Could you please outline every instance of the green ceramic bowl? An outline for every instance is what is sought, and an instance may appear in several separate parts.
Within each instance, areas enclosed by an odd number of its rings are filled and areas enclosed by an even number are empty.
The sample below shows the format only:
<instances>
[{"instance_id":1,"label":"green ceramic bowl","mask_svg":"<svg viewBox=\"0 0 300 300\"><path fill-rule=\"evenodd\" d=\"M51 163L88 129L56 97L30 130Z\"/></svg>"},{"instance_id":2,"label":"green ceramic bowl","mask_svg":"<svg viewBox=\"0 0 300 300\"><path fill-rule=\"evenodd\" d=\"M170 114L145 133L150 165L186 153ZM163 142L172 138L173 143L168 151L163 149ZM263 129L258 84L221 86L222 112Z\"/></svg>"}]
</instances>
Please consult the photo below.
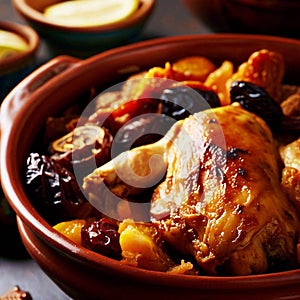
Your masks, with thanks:
<instances>
[{"instance_id":1,"label":"green ceramic bowl","mask_svg":"<svg viewBox=\"0 0 300 300\"><path fill-rule=\"evenodd\" d=\"M35 60L35 55L39 47L40 39L37 33L31 27L11 22L0 21L0 30L9 31L15 33L20 36L25 40L28 45L28 49L21 52L0 60L0 100L1 102L4 98L13 88L16 85L26 76L31 72L34 66Z\"/></svg>"},{"instance_id":2,"label":"green ceramic bowl","mask_svg":"<svg viewBox=\"0 0 300 300\"><path fill-rule=\"evenodd\" d=\"M54 0L12 0L13 5L17 13L44 38L50 45L60 49L69 54L75 54L78 52L88 52L91 54L120 45L125 44L136 39L140 33L152 12L155 5L155 0L141 0L138 10L128 18L121 21L110 24L88 27L69 27L57 24L49 20L44 16L43 12L46 7L60 1Z\"/></svg>"}]
</instances>

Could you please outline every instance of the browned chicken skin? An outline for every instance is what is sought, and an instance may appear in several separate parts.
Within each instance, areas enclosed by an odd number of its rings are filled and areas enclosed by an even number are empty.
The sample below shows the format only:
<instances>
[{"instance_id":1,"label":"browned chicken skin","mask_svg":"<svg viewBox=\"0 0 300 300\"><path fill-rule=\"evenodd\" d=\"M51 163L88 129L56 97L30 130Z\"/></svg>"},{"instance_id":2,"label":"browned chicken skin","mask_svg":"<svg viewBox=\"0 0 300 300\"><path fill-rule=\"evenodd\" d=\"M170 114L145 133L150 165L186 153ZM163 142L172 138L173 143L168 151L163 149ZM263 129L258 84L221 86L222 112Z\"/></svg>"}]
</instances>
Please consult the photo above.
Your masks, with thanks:
<instances>
[{"instance_id":1,"label":"browned chicken skin","mask_svg":"<svg viewBox=\"0 0 300 300\"><path fill-rule=\"evenodd\" d=\"M287 194L291 202L293 202L297 210L299 217L300 215L300 137L298 139L284 146L280 146L280 153L284 166L282 173L282 179L281 183L284 190Z\"/></svg>"},{"instance_id":2,"label":"browned chicken skin","mask_svg":"<svg viewBox=\"0 0 300 300\"><path fill-rule=\"evenodd\" d=\"M288 201L279 184L280 180L277 151L270 130L262 120L242 109L231 106L214 109L215 117L208 114L198 113L195 118L186 119L184 126L190 134L197 128L198 135L193 144L186 152L192 157L199 159L197 173L191 170L182 176L186 181L178 180L177 171L182 172L182 168L178 162L178 156L172 154L173 148L168 149L168 172L166 180L157 188L154 194L152 208L155 217L159 215L160 209L165 213L165 206L169 199L173 199L173 203L180 203L177 207L170 210L170 216L161 222L165 228L163 237L181 252L192 255L200 266L209 274L214 274L218 272L218 268L222 266L225 273L241 275L266 272L274 264L295 260L295 242L299 223L294 209ZM220 142L220 127L216 126L216 122L220 125L224 136L224 143ZM179 190L188 191L186 195ZM194 151L201 154L197 156Z\"/></svg>"},{"instance_id":3,"label":"browned chicken skin","mask_svg":"<svg viewBox=\"0 0 300 300\"><path fill-rule=\"evenodd\" d=\"M105 184L120 195L128 195L141 191L120 179L116 170L134 166L141 154L144 153L142 167L134 169L141 177L147 173L147 160L154 154L160 154L163 158L156 174L152 174L151 179L161 175L166 164L167 170L165 180L157 186L152 196L150 213L152 222L156 229L156 237L146 236L147 240L155 248L157 241L166 243L207 274L221 274L244 275L267 272L267 270L294 267L296 262L296 245L298 237L299 221L295 210L280 187L280 172L278 166L278 153L271 132L265 123L255 115L235 106L226 106L208 111L198 113L182 121L177 122L170 130L164 139L154 144L130 150L130 159L124 161L119 158L99 168L85 178L84 188L92 198L101 201L100 187ZM137 247L137 243L143 243L145 239L137 238L137 231L145 238L145 231L127 220L120 224L120 243L126 257L136 257L136 266L143 260L143 268L148 255L153 259L154 254ZM134 228L134 243L127 242L131 237L130 228ZM162 256L158 254L157 261L161 261ZM155 269L160 270L156 263ZM135 249L139 249L137 254Z\"/></svg>"}]
</instances>

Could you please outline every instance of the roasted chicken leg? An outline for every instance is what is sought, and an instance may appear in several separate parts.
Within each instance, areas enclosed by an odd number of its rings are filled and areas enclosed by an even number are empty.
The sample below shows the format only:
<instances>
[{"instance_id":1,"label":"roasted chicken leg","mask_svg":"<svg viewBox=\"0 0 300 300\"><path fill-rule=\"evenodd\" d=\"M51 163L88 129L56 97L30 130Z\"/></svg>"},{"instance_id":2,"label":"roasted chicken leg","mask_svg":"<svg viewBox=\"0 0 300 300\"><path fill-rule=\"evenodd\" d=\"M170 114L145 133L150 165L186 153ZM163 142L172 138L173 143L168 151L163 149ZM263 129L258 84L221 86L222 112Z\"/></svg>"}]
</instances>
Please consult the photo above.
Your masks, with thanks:
<instances>
[{"instance_id":1,"label":"roasted chicken leg","mask_svg":"<svg viewBox=\"0 0 300 300\"><path fill-rule=\"evenodd\" d=\"M156 228L152 241L155 246L158 239L177 251L176 257L188 258L196 267L208 274L222 274L243 275L259 273L295 266L296 250L299 226L299 220L295 210L280 186L279 156L271 131L262 119L240 107L231 105L201 112L176 123L162 140L156 143L131 150L99 168L84 179L84 189L94 201L103 201L103 184L120 197L130 197L148 189L144 179L148 176L153 187L156 178L156 186L152 194L150 212L152 225ZM121 240L122 234L126 232L126 254L130 253L131 260L135 255L138 266L139 257L146 255L148 251L136 253L138 239L134 239L134 246L130 248L130 229L125 225L131 223L125 220L120 226ZM147 162L155 153L160 155L156 170L151 169ZM134 181L126 180L135 172ZM147 261L147 257L143 257L143 265ZM161 255L156 261L162 260ZM165 172L165 178L160 179ZM128 167L132 172L128 174Z\"/></svg>"}]
</instances>

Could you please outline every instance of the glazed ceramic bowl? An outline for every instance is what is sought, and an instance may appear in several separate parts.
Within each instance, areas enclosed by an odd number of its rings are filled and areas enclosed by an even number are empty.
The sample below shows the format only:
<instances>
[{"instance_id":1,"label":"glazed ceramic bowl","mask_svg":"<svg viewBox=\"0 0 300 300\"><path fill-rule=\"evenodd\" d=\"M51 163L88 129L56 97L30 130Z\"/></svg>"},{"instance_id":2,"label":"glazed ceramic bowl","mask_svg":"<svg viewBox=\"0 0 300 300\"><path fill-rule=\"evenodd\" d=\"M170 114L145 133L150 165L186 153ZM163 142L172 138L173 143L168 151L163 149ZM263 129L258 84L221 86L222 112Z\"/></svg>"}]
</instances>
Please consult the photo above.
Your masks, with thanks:
<instances>
[{"instance_id":1,"label":"glazed ceramic bowl","mask_svg":"<svg viewBox=\"0 0 300 300\"><path fill-rule=\"evenodd\" d=\"M40 42L40 39L37 33L31 27L12 22L0 21L0 30L4 30L12 32L17 34L23 38L27 42L28 46L27 50L21 52L0 60L0 101L4 99L4 98L12 88L31 71L34 64L35 56L38 50Z\"/></svg>"},{"instance_id":2,"label":"glazed ceramic bowl","mask_svg":"<svg viewBox=\"0 0 300 300\"><path fill-rule=\"evenodd\" d=\"M13 0L12 2L15 9L18 14L43 37L48 41L50 46L65 53L78 54L76 53L88 52L89 55L118 45L125 44L137 39L146 22L150 16L155 6L155 0L141 0L139 7L136 12L132 14L129 18L111 24L86 27L75 27L60 25L46 19L43 12L46 7L60 1L54 0Z\"/></svg>"},{"instance_id":3,"label":"glazed ceramic bowl","mask_svg":"<svg viewBox=\"0 0 300 300\"><path fill-rule=\"evenodd\" d=\"M120 82L132 74L156 66L164 66L165 61L172 61L190 55L203 55L220 64L225 58L238 65L246 60L253 51L265 48L283 53L286 63L286 82L296 83L300 74L300 60L298 56L300 49L300 41L266 36L214 34L216 35L192 35L155 39L113 49L83 60L67 56L57 56L35 71L18 85L6 98L1 109L1 179L5 193L17 215L18 225L22 240L29 253L52 280L73 299L130 299L134 300L147 299L215 299L296 299L300 294L300 270L294 270L269 274L231 277L181 275L145 270L125 265L118 261L93 252L70 241L51 227L41 216L33 206L25 191L22 177L26 158L35 140L47 117L55 115L71 104L92 87L103 88L112 83Z\"/></svg>"},{"instance_id":4,"label":"glazed ceramic bowl","mask_svg":"<svg viewBox=\"0 0 300 300\"><path fill-rule=\"evenodd\" d=\"M209 1L203 0L182 0L185 6L189 9L192 14L205 23L211 28L218 32L229 32L265 34L300 38L300 21L299 17L300 9L300 2L291 0L274 0L270 1L266 0L213 0Z\"/></svg>"}]
</instances>

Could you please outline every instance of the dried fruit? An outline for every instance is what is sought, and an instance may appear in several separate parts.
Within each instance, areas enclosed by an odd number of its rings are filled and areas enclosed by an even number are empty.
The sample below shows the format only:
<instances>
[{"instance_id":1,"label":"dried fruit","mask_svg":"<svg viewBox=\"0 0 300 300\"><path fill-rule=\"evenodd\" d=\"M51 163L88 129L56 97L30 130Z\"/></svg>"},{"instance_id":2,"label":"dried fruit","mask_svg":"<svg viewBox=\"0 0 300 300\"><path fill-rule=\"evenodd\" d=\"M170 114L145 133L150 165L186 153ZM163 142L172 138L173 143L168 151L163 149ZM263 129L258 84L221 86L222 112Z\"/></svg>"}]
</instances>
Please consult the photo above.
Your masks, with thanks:
<instances>
[{"instance_id":1,"label":"dried fruit","mask_svg":"<svg viewBox=\"0 0 300 300\"><path fill-rule=\"evenodd\" d=\"M185 86L179 85L177 86L171 87L164 90L160 98L162 102L162 114L169 116L176 120L183 119L194 113L207 109L220 106L220 101L216 93L209 89L204 87L205 89L192 88Z\"/></svg>"},{"instance_id":2,"label":"dried fruit","mask_svg":"<svg viewBox=\"0 0 300 300\"><path fill-rule=\"evenodd\" d=\"M202 56L190 56L181 59L173 63L172 67L173 73L173 79L178 81L191 80L195 80L203 82L211 72L213 72L216 68L215 64L207 58Z\"/></svg>"},{"instance_id":3,"label":"dried fruit","mask_svg":"<svg viewBox=\"0 0 300 300\"><path fill-rule=\"evenodd\" d=\"M133 118L142 114L155 113L159 111L158 104L159 106L159 101L151 97L149 98L144 96L139 99L129 101L120 106L112 112L108 119L108 127L110 131L113 135L127 122Z\"/></svg>"},{"instance_id":4,"label":"dried fruit","mask_svg":"<svg viewBox=\"0 0 300 300\"><path fill-rule=\"evenodd\" d=\"M116 134L114 138L112 150L112 157L113 157L125 151L129 150L138 146L144 145L156 142L164 136L169 129L175 122L173 119L169 118L162 114L142 114L139 116L137 116L122 126Z\"/></svg>"},{"instance_id":5,"label":"dried fruit","mask_svg":"<svg viewBox=\"0 0 300 300\"><path fill-rule=\"evenodd\" d=\"M105 163L110 160L110 152L112 140L112 136L107 129L91 124L84 124L86 125L77 127L71 132L52 143L52 148L55 153L51 158L70 171L73 172L73 167L76 166L77 170L76 176L77 174L79 180L84 176L91 172L95 168Z\"/></svg>"},{"instance_id":6,"label":"dried fruit","mask_svg":"<svg viewBox=\"0 0 300 300\"><path fill-rule=\"evenodd\" d=\"M107 256L112 258L119 259L121 258L121 250L119 242L119 238L118 227L117 223L107 218L103 218L97 221L94 221L90 224L83 227L81 233L82 241L82 245L87 248L96 252Z\"/></svg>"},{"instance_id":7,"label":"dried fruit","mask_svg":"<svg viewBox=\"0 0 300 300\"><path fill-rule=\"evenodd\" d=\"M285 66L283 56L279 53L270 50L262 49L251 54L247 62L240 65L237 72L231 77L229 85L235 81L245 81L250 82L264 89L275 100L279 102L280 96L280 88L284 74L285 70Z\"/></svg>"},{"instance_id":8,"label":"dried fruit","mask_svg":"<svg viewBox=\"0 0 300 300\"><path fill-rule=\"evenodd\" d=\"M232 76L233 72L233 66L232 62L228 61L224 61L220 67L211 73L209 74L204 83L204 85L213 89L217 94L218 95L222 105L223 106L230 104L230 100L229 91L226 84L230 77Z\"/></svg>"},{"instance_id":9,"label":"dried fruit","mask_svg":"<svg viewBox=\"0 0 300 300\"><path fill-rule=\"evenodd\" d=\"M265 120L265 121L273 131L281 125L282 111L280 105L262 88L250 82L240 81L236 81L231 85L230 94L232 103L237 102L241 104L243 108L258 115L260 117Z\"/></svg>"},{"instance_id":10,"label":"dried fruit","mask_svg":"<svg viewBox=\"0 0 300 300\"><path fill-rule=\"evenodd\" d=\"M75 218L84 218L91 213L93 207L91 205L86 199L82 193L74 175L69 171L47 156L36 153L31 153L27 159L26 176L26 188L31 200L42 216L52 224L56 224L64 220L69 220Z\"/></svg>"},{"instance_id":11,"label":"dried fruit","mask_svg":"<svg viewBox=\"0 0 300 300\"><path fill-rule=\"evenodd\" d=\"M79 245L81 244L81 231L83 227L86 223L86 221L81 219L77 219L69 221L61 222L52 227L58 231L71 240Z\"/></svg>"},{"instance_id":12,"label":"dried fruit","mask_svg":"<svg viewBox=\"0 0 300 300\"><path fill-rule=\"evenodd\" d=\"M155 224L145 223L136 223L129 219L122 221L119 228L120 236L120 243L122 250L123 262L129 265L136 266L140 268L161 271L167 271L176 265L165 250L163 241L160 239L159 230Z\"/></svg>"}]
</instances>

